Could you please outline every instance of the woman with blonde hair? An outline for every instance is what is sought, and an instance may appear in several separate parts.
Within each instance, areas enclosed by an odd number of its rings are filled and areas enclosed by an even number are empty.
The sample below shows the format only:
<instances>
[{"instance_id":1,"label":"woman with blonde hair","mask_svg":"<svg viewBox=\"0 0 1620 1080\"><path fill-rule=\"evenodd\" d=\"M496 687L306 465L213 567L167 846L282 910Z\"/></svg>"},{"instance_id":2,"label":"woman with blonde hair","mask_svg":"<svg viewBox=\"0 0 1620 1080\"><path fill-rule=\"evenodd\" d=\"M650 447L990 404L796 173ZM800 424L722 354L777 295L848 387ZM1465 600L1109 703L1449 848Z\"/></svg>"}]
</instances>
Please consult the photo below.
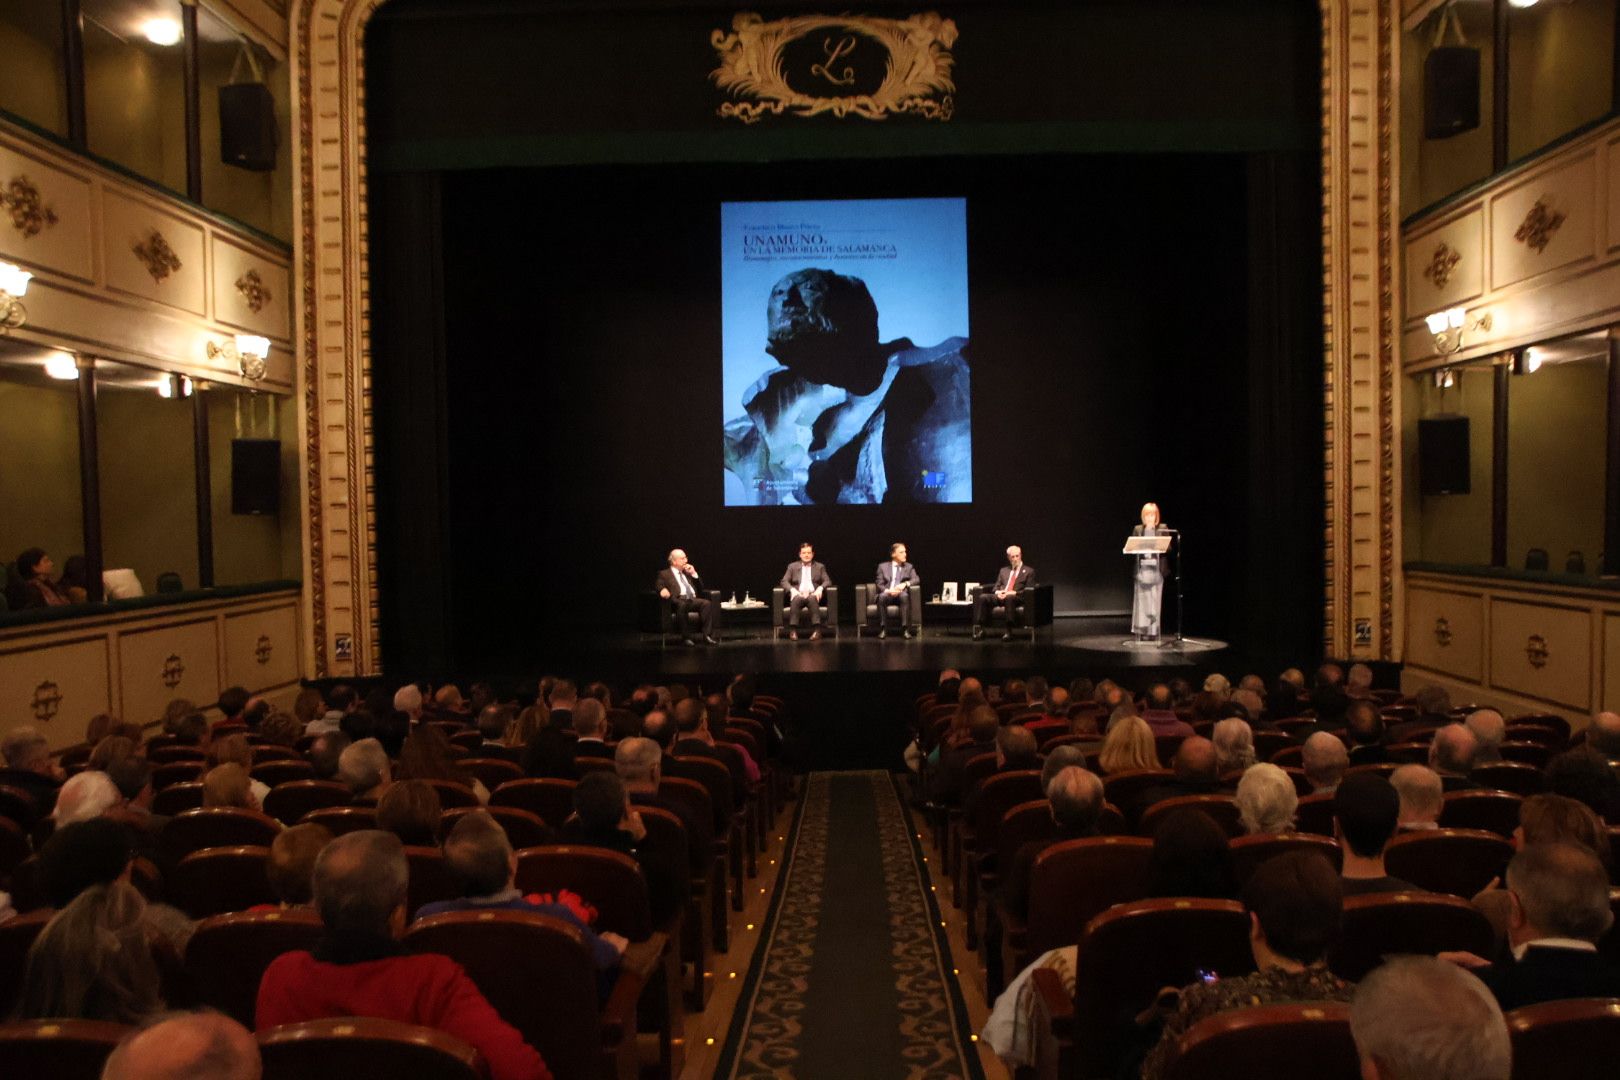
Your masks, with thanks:
<instances>
[{"instance_id":1,"label":"woman with blonde hair","mask_svg":"<svg viewBox=\"0 0 1620 1080\"><path fill-rule=\"evenodd\" d=\"M502 740L505 746L521 749L527 747L529 741L535 734L549 725L550 715L548 707L541 700L519 711L508 724Z\"/></svg>"},{"instance_id":2,"label":"woman with blonde hair","mask_svg":"<svg viewBox=\"0 0 1620 1080\"><path fill-rule=\"evenodd\" d=\"M17 1014L18 1019L73 1018L139 1024L164 1010L159 970L142 924L147 906L137 890L122 880L87 888L48 922L29 950Z\"/></svg>"},{"instance_id":3,"label":"woman with blonde hair","mask_svg":"<svg viewBox=\"0 0 1620 1080\"><path fill-rule=\"evenodd\" d=\"M261 810L261 805L252 788L252 782L246 770L240 764L229 762L210 769L203 777L203 807L230 807L255 810Z\"/></svg>"},{"instance_id":4,"label":"woman with blonde hair","mask_svg":"<svg viewBox=\"0 0 1620 1080\"><path fill-rule=\"evenodd\" d=\"M236 764L249 774L249 786L256 802L261 805L269 792L269 786L259 780L251 778L251 770L254 759L253 747L242 734L233 734L210 742L207 760L210 765Z\"/></svg>"},{"instance_id":5,"label":"woman with blonde hair","mask_svg":"<svg viewBox=\"0 0 1620 1080\"><path fill-rule=\"evenodd\" d=\"M1148 769L1158 770L1163 767L1157 755L1155 739L1147 722L1138 716L1125 716L1110 725L1098 757L1099 768L1106 774Z\"/></svg>"}]
</instances>

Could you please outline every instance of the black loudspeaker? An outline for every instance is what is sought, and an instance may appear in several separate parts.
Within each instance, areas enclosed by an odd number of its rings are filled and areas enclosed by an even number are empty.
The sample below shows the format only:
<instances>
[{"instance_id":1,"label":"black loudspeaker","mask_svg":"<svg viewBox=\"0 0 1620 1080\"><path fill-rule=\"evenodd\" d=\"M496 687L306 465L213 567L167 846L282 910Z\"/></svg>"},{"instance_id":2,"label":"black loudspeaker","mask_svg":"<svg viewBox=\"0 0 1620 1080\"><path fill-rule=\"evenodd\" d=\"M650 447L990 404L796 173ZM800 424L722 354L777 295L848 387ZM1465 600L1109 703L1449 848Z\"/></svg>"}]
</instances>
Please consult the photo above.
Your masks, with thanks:
<instances>
[{"instance_id":1,"label":"black loudspeaker","mask_svg":"<svg viewBox=\"0 0 1620 1080\"><path fill-rule=\"evenodd\" d=\"M1418 420L1420 489L1421 495L1468 494L1470 489L1469 419L1463 416L1445 416Z\"/></svg>"},{"instance_id":2,"label":"black loudspeaker","mask_svg":"<svg viewBox=\"0 0 1620 1080\"><path fill-rule=\"evenodd\" d=\"M1432 140L1448 138L1478 128L1480 121L1480 50L1465 46L1443 46L1432 49L1425 60L1423 93L1425 137Z\"/></svg>"},{"instance_id":3,"label":"black loudspeaker","mask_svg":"<svg viewBox=\"0 0 1620 1080\"><path fill-rule=\"evenodd\" d=\"M231 470L232 513L242 515L277 515L279 510L279 495L281 443L277 440L253 439L236 439L232 441Z\"/></svg>"},{"instance_id":4,"label":"black loudspeaker","mask_svg":"<svg viewBox=\"0 0 1620 1080\"><path fill-rule=\"evenodd\" d=\"M220 86L218 91L221 157L225 164L256 171L270 171L275 168L277 152L277 132L273 99L268 88L263 83L238 83Z\"/></svg>"}]
</instances>

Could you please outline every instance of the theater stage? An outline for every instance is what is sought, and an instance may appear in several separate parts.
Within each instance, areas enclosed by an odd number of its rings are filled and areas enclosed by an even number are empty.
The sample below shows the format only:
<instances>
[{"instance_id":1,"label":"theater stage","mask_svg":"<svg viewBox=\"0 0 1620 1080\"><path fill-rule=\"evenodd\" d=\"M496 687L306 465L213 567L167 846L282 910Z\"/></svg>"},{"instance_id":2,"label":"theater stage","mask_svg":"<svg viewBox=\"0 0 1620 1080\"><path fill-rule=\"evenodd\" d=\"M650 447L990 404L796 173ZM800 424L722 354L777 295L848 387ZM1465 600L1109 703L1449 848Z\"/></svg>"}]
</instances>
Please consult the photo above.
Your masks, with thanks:
<instances>
[{"instance_id":1,"label":"theater stage","mask_svg":"<svg viewBox=\"0 0 1620 1080\"><path fill-rule=\"evenodd\" d=\"M794 730L788 733L796 766L818 769L899 767L914 699L935 686L940 671L949 667L991 681L1034 673L1065 682L1076 677L1111 678L1139 691L1154 681L1180 676L1197 681L1236 662L1225 642L1202 638L1151 646L1130 643L1126 618L1060 618L1035 636L1004 643L996 633L974 642L963 627L926 627L919 638L857 636L852 625L820 641L773 639L767 627L729 628L719 645L688 647L675 640L663 645L657 637L626 632L579 635L556 660L585 677L598 671L619 682L677 680L719 691L738 672L756 675L761 689L787 700Z\"/></svg>"}]
</instances>

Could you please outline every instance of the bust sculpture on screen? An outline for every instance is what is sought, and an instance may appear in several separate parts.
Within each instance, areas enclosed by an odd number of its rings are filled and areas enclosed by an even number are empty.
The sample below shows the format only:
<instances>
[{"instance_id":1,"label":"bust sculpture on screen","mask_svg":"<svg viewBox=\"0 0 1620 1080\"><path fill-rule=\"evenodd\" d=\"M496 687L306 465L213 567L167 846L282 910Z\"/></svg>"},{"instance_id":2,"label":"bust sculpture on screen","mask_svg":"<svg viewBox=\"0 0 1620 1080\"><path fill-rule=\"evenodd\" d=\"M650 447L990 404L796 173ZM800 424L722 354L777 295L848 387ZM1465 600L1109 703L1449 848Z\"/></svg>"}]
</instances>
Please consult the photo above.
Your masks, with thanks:
<instances>
[{"instance_id":1,"label":"bust sculpture on screen","mask_svg":"<svg viewBox=\"0 0 1620 1080\"><path fill-rule=\"evenodd\" d=\"M968 339L954 336L932 347L917 347L908 338L879 342L877 308L864 281L826 269L804 268L786 275L773 285L768 304L767 353L779 363L743 392L744 415L727 420L724 430L725 466L741 485L744 505L866 504L971 501L971 467Z\"/></svg>"}]
</instances>

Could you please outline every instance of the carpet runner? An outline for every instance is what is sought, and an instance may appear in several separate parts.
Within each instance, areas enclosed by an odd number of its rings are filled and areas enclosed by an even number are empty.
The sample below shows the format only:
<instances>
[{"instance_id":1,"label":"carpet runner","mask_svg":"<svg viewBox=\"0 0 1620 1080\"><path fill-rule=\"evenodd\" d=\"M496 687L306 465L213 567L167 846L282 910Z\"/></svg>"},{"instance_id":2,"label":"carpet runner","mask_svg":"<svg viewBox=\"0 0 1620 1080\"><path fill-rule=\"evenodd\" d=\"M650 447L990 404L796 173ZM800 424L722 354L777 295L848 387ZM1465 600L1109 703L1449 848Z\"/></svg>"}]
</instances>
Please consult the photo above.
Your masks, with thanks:
<instances>
[{"instance_id":1,"label":"carpet runner","mask_svg":"<svg viewBox=\"0 0 1620 1080\"><path fill-rule=\"evenodd\" d=\"M890 774L875 772L812 773L806 781L767 918L716 1075L734 1078L787 1077L805 1080L895 1077L905 1080L982 1080L939 913L910 816Z\"/></svg>"}]
</instances>

